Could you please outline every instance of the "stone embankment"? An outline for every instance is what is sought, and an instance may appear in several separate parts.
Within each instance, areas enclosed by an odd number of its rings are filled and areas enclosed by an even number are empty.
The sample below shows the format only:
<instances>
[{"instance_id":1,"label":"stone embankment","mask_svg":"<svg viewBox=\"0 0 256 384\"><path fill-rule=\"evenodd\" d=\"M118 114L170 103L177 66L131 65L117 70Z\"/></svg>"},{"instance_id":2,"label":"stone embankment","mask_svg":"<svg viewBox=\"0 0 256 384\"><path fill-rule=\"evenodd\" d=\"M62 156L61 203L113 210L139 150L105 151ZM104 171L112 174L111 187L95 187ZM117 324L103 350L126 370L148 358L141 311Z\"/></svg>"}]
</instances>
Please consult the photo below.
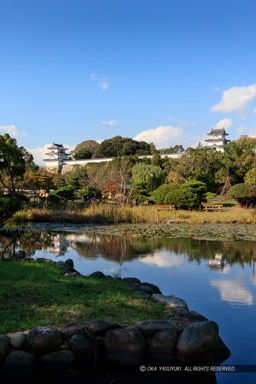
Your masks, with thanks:
<instances>
[{"instance_id":1,"label":"stone embankment","mask_svg":"<svg viewBox=\"0 0 256 384\"><path fill-rule=\"evenodd\" d=\"M43 371L80 372L85 370L92 372L110 367L135 369L141 365L181 366L188 365L219 365L229 357L230 351L219 336L217 324L194 311L189 310L185 301L176 297L163 295L157 286L131 277L122 279L132 289L138 292L139 296L144 299L156 300L164 304L168 320L152 320L142 321L130 326L99 320L73 323L62 326L39 326L25 332L0 335L0 372L9 375L26 375L37 374ZM80 275L75 269L71 259L64 262L57 262L63 275ZM113 277L105 275L101 272L96 272L90 275L100 279L112 279ZM47 262L53 261L42 259Z\"/></svg>"}]
</instances>

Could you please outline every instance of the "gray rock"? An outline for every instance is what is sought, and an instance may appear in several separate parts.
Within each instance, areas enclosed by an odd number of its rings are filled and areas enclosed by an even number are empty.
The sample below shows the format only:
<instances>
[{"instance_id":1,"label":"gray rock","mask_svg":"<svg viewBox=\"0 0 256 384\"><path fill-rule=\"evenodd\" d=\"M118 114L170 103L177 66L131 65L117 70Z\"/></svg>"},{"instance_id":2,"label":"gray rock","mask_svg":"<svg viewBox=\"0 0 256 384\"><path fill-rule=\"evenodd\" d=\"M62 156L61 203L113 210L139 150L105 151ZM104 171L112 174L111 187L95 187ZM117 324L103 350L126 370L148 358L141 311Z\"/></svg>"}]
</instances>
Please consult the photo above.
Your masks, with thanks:
<instances>
[{"instance_id":1,"label":"gray rock","mask_svg":"<svg viewBox=\"0 0 256 384\"><path fill-rule=\"evenodd\" d=\"M70 339L69 344L70 349L71 349L77 358L78 362L81 364L85 363L86 365L90 365L94 362L95 354L95 342L87 336L85 335L77 334L79 335L75 335Z\"/></svg>"},{"instance_id":2,"label":"gray rock","mask_svg":"<svg viewBox=\"0 0 256 384\"><path fill-rule=\"evenodd\" d=\"M149 287L145 285L139 285L140 290L141 290L147 294L151 296L153 293L153 292L152 288Z\"/></svg>"},{"instance_id":3,"label":"gray rock","mask_svg":"<svg viewBox=\"0 0 256 384\"><path fill-rule=\"evenodd\" d=\"M0 366L3 363L6 356L9 353L10 349L10 338L6 335L0 335Z\"/></svg>"},{"instance_id":4,"label":"gray rock","mask_svg":"<svg viewBox=\"0 0 256 384\"><path fill-rule=\"evenodd\" d=\"M57 265L61 266L65 266L65 262L64 261L60 261L56 263Z\"/></svg>"},{"instance_id":5,"label":"gray rock","mask_svg":"<svg viewBox=\"0 0 256 384\"><path fill-rule=\"evenodd\" d=\"M70 323L60 327L57 327L58 330L68 339L73 338L71 337L77 334L83 334L85 331L87 324L86 322L74 322Z\"/></svg>"},{"instance_id":6,"label":"gray rock","mask_svg":"<svg viewBox=\"0 0 256 384\"><path fill-rule=\"evenodd\" d=\"M105 278L105 277L104 273L100 272L101 271L97 271L89 275L89 277L100 278Z\"/></svg>"},{"instance_id":7,"label":"gray rock","mask_svg":"<svg viewBox=\"0 0 256 384\"><path fill-rule=\"evenodd\" d=\"M148 320L144 321L141 321L137 322L135 326L146 336L151 336L158 332L162 330L170 329L174 329L176 332L176 327L173 321L169 320Z\"/></svg>"},{"instance_id":8,"label":"gray rock","mask_svg":"<svg viewBox=\"0 0 256 384\"><path fill-rule=\"evenodd\" d=\"M36 356L32 353L20 350L18 351L14 351L10 353L7 357L5 361L5 369L9 374L20 375L28 375L33 373L37 367L37 360Z\"/></svg>"},{"instance_id":9,"label":"gray rock","mask_svg":"<svg viewBox=\"0 0 256 384\"><path fill-rule=\"evenodd\" d=\"M125 277L127 278L123 278L123 281L129 284L141 284L141 281L139 279L132 277Z\"/></svg>"},{"instance_id":10,"label":"gray rock","mask_svg":"<svg viewBox=\"0 0 256 384\"><path fill-rule=\"evenodd\" d=\"M58 350L60 346L62 343L62 336L61 332L56 329L53 328L48 326L40 326L33 328L29 331L28 336L28 341L31 348L32 352L39 353L44 353L53 351Z\"/></svg>"},{"instance_id":11,"label":"gray rock","mask_svg":"<svg viewBox=\"0 0 256 384\"><path fill-rule=\"evenodd\" d=\"M121 326L116 323L100 320L94 320L96 321L91 321L86 324L86 330L96 336L105 336L106 332L109 330L114 329L118 329L122 328Z\"/></svg>"},{"instance_id":12,"label":"gray rock","mask_svg":"<svg viewBox=\"0 0 256 384\"><path fill-rule=\"evenodd\" d=\"M219 365L223 363L226 359L228 359L231 353L229 349L225 344L221 338L219 336L218 341L215 354L214 363L215 365Z\"/></svg>"},{"instance_id":13,"label":"gray rock","mask_svg":"<svg viewBox=\"0 0 256 384\"><path fill-rule=\"evenodd\" d=\"M218 326L215 322L211 321L201 321L189 324L182 332L179 339L177 346L177 356L179 361L183 364L210 365L214 362L217 345L219 339L218 332Z\"/></svg>"},{"instance_id":14,"label":"gray rock","mask_svg":"<svg viewBox=\"0 0 256 384\"><path fill-rule=\"evenodd\" d=\"M189 310L185 301L179 298L172 296L167 296L159 294L153 294L152 296L152 300L153 299L160 302L165 304L166 308L171 309L177 311L184 309L187 311Z\"/></svg>"},{"instance_id":15,"label":"gray rock","mask_svg":"<svg viewBox=\"0 0 256 384\"><path fill-rule=\"evenodd\" d=\"M25 349L27 345L27 335L23 334L14 334L10 339L11 345L14 349L18 350L23 349Z\"/></svg>"},{"instance_id":16,"label":"gray rock","mask_svg":"<svg viewBox=\"0 0 256 384\"><path fill-rule=\"evenodd\" d=\"M152 289L154 294L162 294L162 293L159 288L155 285L147 282L142 282L141 285L146 286L147 286Z\"/></svg>"},{"instance_id":17,"label":"gray rock","mask_svg":"<svg viewBox=\"0 0 256 384\"><path fill-rule=\"evenodd\" d=\"M65 264L71 266L73 269L74 267L74 263L72 259L67 259L65 262Z\"/></svg>"},{"instance_id":18,"label":"gray rock","mask_svg":"<svg viewBox=\"0 0 256 384\"><path fill-rule=\"evenodd\" d=\"M174 329L166 329L168 330L163 330L156 333L155 334L148 343L147 350L147 356L149 364L158 365L174 365L176 362L176 347L178 340L178 332Z\"/></svg>"},{"instance_id":19,"label":"gray rock","mask_svg":"<svg viewBox=\"0 0 256 384\"><path fill-rule=\"evenodd\" d=\"M62 369L68 369L73 367L75 363L75 357L73 353L71 351L67 350L63 350L59 351L53 352L46 354L41 357L40 364L41 367L47 369L53 369L57 370Z\"/></svg>"},{"instance_id":20,"label":"gray rock","mask_svg":"<svg viewBox=\"0 0 256 384\"><path fill-rule=\"evenodd\" d=\"M145 340L144 336L140 333L138 329L132 328L128 328L124 329L119 329L111 330L106 333L105 340L105 344L107 355L111 363L123 366L136 366L140 364L143 360L145 356Z\"/></svg>"}]
</instances>

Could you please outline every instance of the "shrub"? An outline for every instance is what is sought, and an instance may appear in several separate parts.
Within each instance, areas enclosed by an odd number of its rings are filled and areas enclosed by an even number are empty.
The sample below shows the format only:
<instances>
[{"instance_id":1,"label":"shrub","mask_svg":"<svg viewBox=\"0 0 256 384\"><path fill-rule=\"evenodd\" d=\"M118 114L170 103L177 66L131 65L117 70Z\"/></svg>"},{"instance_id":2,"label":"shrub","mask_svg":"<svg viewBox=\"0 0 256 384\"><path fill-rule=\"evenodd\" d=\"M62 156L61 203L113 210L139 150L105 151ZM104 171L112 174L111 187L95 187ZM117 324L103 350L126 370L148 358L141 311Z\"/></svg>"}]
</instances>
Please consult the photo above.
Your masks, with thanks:
<instances>
[{"instance_id":1,"label":"shrub","mask_svg":"<svg viewBox=\"0 0 256 384\"><path fill-rule=\"evenodd\" d=\"M256 204L256 187L252 185L246 184L240 183L242 184L237 184L230 188L230 189L227 193L227 197L236 199L241 206L241 207L245 207L247 208Z\"/></svg>"},{"instance_id":2,"label":"shrub","mask_svg":"<svg viewBox=\"0 0 256 384\"><path fill-rule=\"evenodd\" d=\"M149 200L150 197L148 192L147 183L143 181L139 181L132 184L133 191L132 194L132 198L136 199L136 201L140 203L145 201Z\"/></svg>"},{"instance_id":3,"label":"shrub","mask_svg":"<svg viewBox=\"0 0 256 384\"><path fill-rule=\"evenodd\" d=\"M167 193L164 200L164 204L173 204L175 205L177 209L191 209L195 207L197 202L197 196L194 192L189 191L185 189L187 188L181 187L180 188Z\"/></svg>"},{"instance_id":4,"label":"shrub","mask_svg":"<svg viewBox=\"0 0 256 384\"><path fill-rule=\"evenodd\" d=\"M191 181L186 183L182 186L185 188L189 191L195 194L197 197L195 201L194 207L195 207L199 208L202 202L207 200L206 199L205 195L207 191L207 189L206 184L200 181L194 180Z\"/></svg>"},{"instance_id":5,"label":"shrub","mask_svg":"<svg viewBox=\"0 0 256 384\"><path fill-rule=\"evenodd\" d=\"M87 186L81 189L77 192L75 192L75 196L78 198L82 198L84 201L94 199L100 199L101 197L101 191L97 188L89 186Z\"/></svg>"},{"instance_id":6,"label":"shrub","mask_svg":"<svg viewBox=\"0 0 256 384\"><path fill-rule=\"evenodd\" d=\"M166 184L162 185L153 192L152 195L154 197L157 204L173 204L179 209L196 209L200 208L202 201L205 201L205 196L206 188L205 184L197 181L193 181L182 185L176 184Z\"/></svg>"},{"instance_id":7,"label":"shrub","mask_svg":"<svg viewBox=\"0 0 256 384\"><path fill-rule=\"evenodd\" d=\"M152 193L152 195L154 198L157 204L164 204L165 199L167 194L170 193L174 192L180 188L180 185L176 184L163 184Z\"/></svg>"},{"instance_id":8,"label":"shrub","mask_svg":"<svg viewBox=\"0 0 256 384\"><path fill-rule=\"evenodd\" d=\"M21 209L22 205L21 201L15 197L14 198L7 196L2 196L4 197L0 197L0 220L3 221L9 218L13 215L13 213Z\"/></svg>"},{"instance_id":9,"label":"shrub","mask_svg":"<svg viewBox=\"0 0 256 384\"><path fill-rule=\"evenodd\" d=\"M61 199L67 200L70 199L74 198L74 187L70 185L68 185L59 188L51 194L58 197Z\"/></svg>"}]
</instances>

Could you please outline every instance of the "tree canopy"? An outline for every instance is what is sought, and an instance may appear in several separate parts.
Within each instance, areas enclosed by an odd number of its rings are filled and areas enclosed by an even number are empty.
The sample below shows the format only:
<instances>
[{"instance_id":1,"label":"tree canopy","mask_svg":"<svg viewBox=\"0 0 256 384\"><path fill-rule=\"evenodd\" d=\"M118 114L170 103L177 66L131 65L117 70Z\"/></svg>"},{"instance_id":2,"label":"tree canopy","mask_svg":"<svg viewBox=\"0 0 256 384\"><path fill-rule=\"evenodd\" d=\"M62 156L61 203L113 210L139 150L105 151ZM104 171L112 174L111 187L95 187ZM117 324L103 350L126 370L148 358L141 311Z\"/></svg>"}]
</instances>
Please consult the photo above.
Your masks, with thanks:
<instances>
[{"instance_id":1,"label":"tree canopy","mask_svg":"<svg viewBox=\"0 0 256 384\"><path fill-rule=\"evenodd\" d=\"M96 149L93 155L93 158L103 158L133 155L147 155L151 154L152 146L144 141L137 141L130 138L124 138L120 136L116 136L116 137L102 141L102 142Z\"/></svg>"},{"instance_id":2,"label":"tree canopy","mask_svg":"<svg viewBox=\"0 0 256 384\"><path fill-rule=\"evenodd\" d=\"M2 135L4 136L0 135L0 181L4 188L8 190L12 197L14 197L16 189L16 184L19 177L22 177L25 171L25 161L23 156L24 154L21 148L17 144L16 139L12 138L7 134Z\"/></svg>"},{"instance_id":3,"label":"tree canopy","mask_svg":"<svg viewBox=\"0 0 256 384\"><path fill-rule=\"evenodd\" d=\"M93 140L86 140L88 141L84 141L77 145L72 153L72 155L73 159L78 160L86 159L90 159L95 151L99 145L99 143Z\"/></svg>"}]
</instances>

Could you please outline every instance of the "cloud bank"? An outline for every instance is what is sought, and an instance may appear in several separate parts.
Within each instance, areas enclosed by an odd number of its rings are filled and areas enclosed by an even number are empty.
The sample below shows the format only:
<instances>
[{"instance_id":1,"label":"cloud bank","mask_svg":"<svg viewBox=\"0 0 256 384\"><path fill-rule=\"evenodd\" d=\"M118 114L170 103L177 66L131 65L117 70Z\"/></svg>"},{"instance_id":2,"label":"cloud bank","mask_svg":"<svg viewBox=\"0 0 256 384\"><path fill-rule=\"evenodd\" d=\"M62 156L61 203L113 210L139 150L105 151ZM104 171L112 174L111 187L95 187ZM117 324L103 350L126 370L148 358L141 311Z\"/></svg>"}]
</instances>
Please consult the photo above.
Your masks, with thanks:
<instances>
[{"instance_id":1,"label":"cloud bank","mask_svg":"<svg viewBox=\"0 0 256 384\"><path fill-rule=\"evenodd\" d=\"M167 125L168 126L160 126L154 129L145 130L141 132L134 137L134 140L141 141L145 141L149 143L152 142L156 145L157 148L169 147L177 144L184 140L184 134L182 128L180 127L171 126Z\"/></svg>"},{"instance_id":2,"label":"cloud bank","mask_svg":"<svg viewBox=\"0 0 256 384\"><path fill-rule=\"evenodd\" d=\"M223 92L221 101L210 109L213 112L230 112L237 111L240 116L243 120L245 117L245 108L247 104L253 100L256 95L256 84L253 84L249 86L236 87L236 86L224 91Z\"/></svg>"},{"instance_id":3,"label":"cloud bank","mask_svg":"<svg viewBox=\"0 0 256 384\"><path fill-rule=\"evenodd\" d=\"M24 131L19 131L16 127L15 125L9 125L5 126L0 126L0 132L7 133L12 137L18 138L18 137L22 136L26 136L26 132Z\"/></svg>"},{"instance_id":4,"label":"cloud bank","mask_svg":"<svg viewBox=\"0 0 256 384\"><path fill-rule=\"evenodd\" d=\"M214 128L222 129L224 127L226 129L230 128L233 125L232 120L233 119L226 118L221 120L216 124L216 126Z\"/></svg>"}]
</instances>

